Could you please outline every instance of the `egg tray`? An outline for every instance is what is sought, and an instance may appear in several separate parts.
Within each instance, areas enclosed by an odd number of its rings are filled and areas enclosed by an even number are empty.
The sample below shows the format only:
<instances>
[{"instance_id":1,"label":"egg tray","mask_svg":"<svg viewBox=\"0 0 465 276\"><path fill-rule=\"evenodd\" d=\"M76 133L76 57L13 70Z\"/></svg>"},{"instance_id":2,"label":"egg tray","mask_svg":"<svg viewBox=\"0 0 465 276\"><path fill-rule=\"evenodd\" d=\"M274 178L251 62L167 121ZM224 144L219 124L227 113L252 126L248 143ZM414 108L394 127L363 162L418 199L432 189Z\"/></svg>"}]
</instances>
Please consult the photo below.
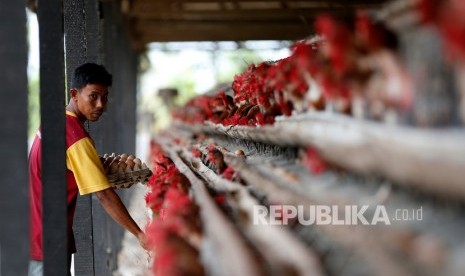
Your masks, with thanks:
<instances>
[{"instance_id":1,"label":"egg tray","mask_svg":"<svg viewBox=\"0 0 465 276\"><path fill-rule=\"evenodd\" d=\"M142 183L143 184L147 183L149 178L152 174L151 170L147 168L148 169L144 169L133 171L128 171L124 172L124 173L120 171L116 173L110 174L107 175L107 179L112 186L112 187L117 189L120 188L129 188L133 185L138 183Z\"/></svg>"}]
</instances>

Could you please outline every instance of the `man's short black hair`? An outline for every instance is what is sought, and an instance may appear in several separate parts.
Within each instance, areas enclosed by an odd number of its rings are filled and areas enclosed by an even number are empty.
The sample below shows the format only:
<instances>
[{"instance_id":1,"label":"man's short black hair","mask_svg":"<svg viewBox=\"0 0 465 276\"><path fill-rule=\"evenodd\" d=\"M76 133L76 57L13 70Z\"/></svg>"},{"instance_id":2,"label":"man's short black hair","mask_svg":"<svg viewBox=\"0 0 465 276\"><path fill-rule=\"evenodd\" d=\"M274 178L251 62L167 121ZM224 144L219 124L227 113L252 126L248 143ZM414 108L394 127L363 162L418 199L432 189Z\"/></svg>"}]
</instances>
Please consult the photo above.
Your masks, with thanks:
<instances>
[{"instance_id":1,"label":"man's short black hair","mask_svg":"<svg viewBox=\"0 0 465 276\"><path fill-rule=\"evenodd\" d=\"M89 84L98 84L108 86L108 87L112 85L112 75L108 72L104 66L93 63L85 63L75 69L72 81L72 88L80 89L84 87Z\"/></svg>"}]
</instances>

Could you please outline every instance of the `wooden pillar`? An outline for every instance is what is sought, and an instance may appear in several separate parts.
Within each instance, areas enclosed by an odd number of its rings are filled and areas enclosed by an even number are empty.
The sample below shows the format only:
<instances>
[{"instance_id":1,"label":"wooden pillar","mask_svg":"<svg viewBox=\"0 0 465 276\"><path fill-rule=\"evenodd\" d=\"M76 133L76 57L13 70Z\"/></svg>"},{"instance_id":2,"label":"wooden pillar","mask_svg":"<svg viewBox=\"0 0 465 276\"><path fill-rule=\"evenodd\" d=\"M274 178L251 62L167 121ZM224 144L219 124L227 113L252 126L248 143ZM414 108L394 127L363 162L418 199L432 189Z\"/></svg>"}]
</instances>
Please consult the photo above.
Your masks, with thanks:
<instances>
[{"instance_id":1,"label":"wooden pillar","mask_svg":"<svg viewBox=\"0 0 465 276\"><path fill-rule=\"evenodd\" d=\"M38 8L39 36L40 46L40 92L42 146L42 186L43 240L44 262L44 275L64 275L68 274L67 255L67 198L65 144L65 86L63 36L63 4L61 0L40 1Z\"/></svg>"},{"instance_id":2,"label":"wooden pillar","mask_svg":"<svg viewBox=\"0 0 465 276\"><path fill-rule=\"evenodd\" d=\"M0 177L0 219L1 223L0 232L0 275L27 275L27 271L29 259L29 206L28 183L27 148L27 114L28 108L27 99L28 95L27 78L26 15L24 1L0 0L0 18L9 24L0 24L0 66L2 70L0 77L0 82L2 86L0 95L2 124L0 131L0 156L4 156Z\"/></svg>"},{"instance_id":3,"label":"wooden pillar","mask_svg":"<svg viewBox=\"0 0 465 276\"><path fill-rule=\"evenodd\" d=\"M109 104L97 131L101 131L102 142L98 152L107 153L135 153L135 120L136 112L137 56L129 46L129 41L123 28L123 23L117 4L113 2L102 2L103 20L102 29L103 51L102 56L104 65L113 76L113 84L109 94ZM92 206L94 219L93 231L94 235L95 269L95 275L112 275L113 270L117 269L117 254L121 247L121 241L125 230L118 226L105 212L95 197ZM130 191L117 191L126 205L129 199ZM90 131L94 131L93 123Z\"/></svg>"}]
</instances>

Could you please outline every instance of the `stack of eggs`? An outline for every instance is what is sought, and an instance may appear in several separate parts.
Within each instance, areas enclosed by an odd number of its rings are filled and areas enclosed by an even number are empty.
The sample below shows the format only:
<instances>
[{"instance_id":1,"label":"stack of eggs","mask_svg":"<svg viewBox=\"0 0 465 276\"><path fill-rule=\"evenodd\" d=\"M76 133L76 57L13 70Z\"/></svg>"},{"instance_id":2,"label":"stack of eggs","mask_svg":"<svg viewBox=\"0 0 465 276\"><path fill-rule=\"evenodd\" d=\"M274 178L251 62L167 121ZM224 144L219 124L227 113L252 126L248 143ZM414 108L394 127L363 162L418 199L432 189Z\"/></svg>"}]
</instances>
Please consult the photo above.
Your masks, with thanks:
<instances>
[{"instance_id":1,"label":"stack of eggs","mask_svg":"<svg viewBox=\"0 0 465 276\"><path fill-rule=\"evenodd\" d=\"M152 175L152 173L145 163L141 162L141 160L133 155L124 154L118 155L113 153L110 155L106 154L102 157L99 158L103 164L104 169L108 180L111 185L115 188L128 188L135 184L139 182L144 183L148 182L148 178Z\"/></svg>"}]
</instances>

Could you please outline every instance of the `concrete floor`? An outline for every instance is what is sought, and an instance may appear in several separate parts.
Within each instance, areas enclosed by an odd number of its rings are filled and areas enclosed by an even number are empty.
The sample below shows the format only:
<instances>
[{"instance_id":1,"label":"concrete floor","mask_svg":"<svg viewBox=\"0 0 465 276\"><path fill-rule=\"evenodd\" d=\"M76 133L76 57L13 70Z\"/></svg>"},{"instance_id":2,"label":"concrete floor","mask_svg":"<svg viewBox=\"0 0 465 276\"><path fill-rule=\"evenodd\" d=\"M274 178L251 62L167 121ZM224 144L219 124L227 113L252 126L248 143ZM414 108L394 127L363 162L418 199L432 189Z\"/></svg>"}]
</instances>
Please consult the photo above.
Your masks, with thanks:
<instances>
[{"instance_id":1,"label":"concrete floor","mask_svg":"<svg viewBox=\"0 0 465 276\"><path fill-rule=\"evenodd\" d=\"M113 273L114 276L147 276L152 275L151 268L152 261L147 253L139 244L138 240L130 232L126 231L122 243L122 249L118 256L118 270ZM144 228L149 219L149 214L145 204L144 196L147 192L147 187L140 184L138 184L131 187L133 194L128 210L131 215L141 228Z\"/></svg>"}]
</instances>

